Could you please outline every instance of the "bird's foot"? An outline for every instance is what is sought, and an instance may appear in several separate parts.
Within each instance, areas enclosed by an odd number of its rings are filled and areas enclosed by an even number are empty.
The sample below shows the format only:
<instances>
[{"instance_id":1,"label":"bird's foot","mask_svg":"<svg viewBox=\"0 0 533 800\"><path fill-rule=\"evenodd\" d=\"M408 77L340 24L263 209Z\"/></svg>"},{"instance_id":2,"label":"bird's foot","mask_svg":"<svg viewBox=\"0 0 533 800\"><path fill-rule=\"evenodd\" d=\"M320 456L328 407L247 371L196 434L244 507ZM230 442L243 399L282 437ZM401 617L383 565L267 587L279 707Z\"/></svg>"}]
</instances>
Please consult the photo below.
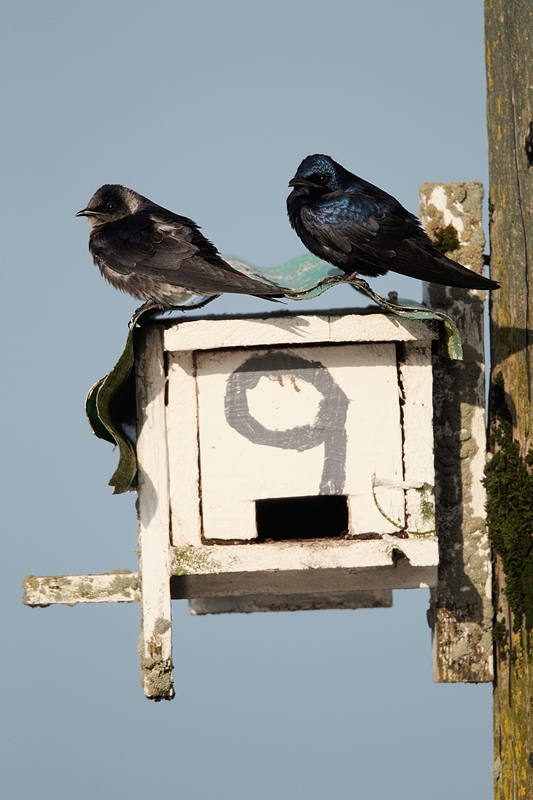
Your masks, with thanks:
<instances>
[{"instance_id":1,"label":"bird's foot","mask_svg":"<svg viewBox=\"0 0 533 800\"><path fill-rule=\"evenodd\" d=\"M128 324L129 329L136 326L137 320L142 313L149 310L157 313L165 310L165 307L159 304L153 300L148 300L143 304L135 310Z\"/></svg>"},{"instance_id":2,"label":"bird's foot","mask_svg":"<svg viewBox=\"0 0 533 800\"><path fill-rule=\"evenodd\" d=\"M356 289L360 288L364 290L370 290L370 287L367 281L362 278L358 277L357 273L354 272L346 276L348 282Z\"/></svg>"},{"instance_id":3,"label":"bird's foot","mask_svg":"<svg viewBox=\"0 0 533 800\"><path fill-rule=\"evenodd\" d=\"M146 310L151 309L155 311L160 312L167 310L165 306L159 303L152 299L150 299L144 303L138 308L135 310L134 315Z\"/></svg>"},{"instance_id":4,"label":"bird's foot","mask_svg":"<svg viewBox=\"0 0 533 800\"><path fill-rule=\"evenodd\" d=\"M355 288L370 289L369 284L363 279L359 277L356 272L350 274L334 275L326 278L320 282L319 286L323 286L334 285L340 283L349 283Z\"/></svg>"}]
</instances>

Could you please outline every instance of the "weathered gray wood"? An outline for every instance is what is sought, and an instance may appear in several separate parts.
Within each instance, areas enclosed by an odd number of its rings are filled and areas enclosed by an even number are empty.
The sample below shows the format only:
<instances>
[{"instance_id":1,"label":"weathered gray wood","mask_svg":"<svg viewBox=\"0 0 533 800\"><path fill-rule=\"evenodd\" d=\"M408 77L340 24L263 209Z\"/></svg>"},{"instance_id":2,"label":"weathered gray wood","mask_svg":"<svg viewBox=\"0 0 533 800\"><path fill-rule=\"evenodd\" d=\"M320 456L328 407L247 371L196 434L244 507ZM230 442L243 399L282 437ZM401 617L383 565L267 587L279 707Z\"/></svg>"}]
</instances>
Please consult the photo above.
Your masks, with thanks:
<instances>
[{"instance_id":1,"label":"weathered gray wood","mask_svg":"<svg viewBox=\"0 0 533 800\"><path fill-rule=\"evenodd\" d=\"M155 325L142 330L136 345L135 362L137 402L137 426L138 430L137 451L138 466L139 566L142 589L142 632L140 644L142 677L141 682L146 696L156 700L173 698L171 604L168 565L168 553L170 542L169 482L165 403L166 379L161 329Z\"/></svg>"},{"instance_id":2,"label":"weathered gray wood","mask_svg":"<svg viewBox=\"0 0 533 800\"><path fill-rule=\"evenodd\" d=\"M490 191L489 195L491 276L502 283L500 291L493 293L491 309L491 346L493 379L500 373L503 379L504 403L512 423L508 444L518 443L520 457L525 457L533 443L533 173L533 6L529 0L491 0L485 3L485 18ZM506 575L500 555L495 555L495 609L499 635L494 696L494 756L495 797L499 800L533 800L533 652L531 634L519 619L517 629L506 591L506 581L511 580L514 586L521 585L524 596L519 598L531 612L532 596L526 572L522 581L521 566L531 569L532 552L527 553L531 532L526 525L518 551L513 554L511 541L505 544L515 575ZM512 510L516 503L512 478L498 500L500 508ZM492 407L491 428L498 428L496 409ZM511 540L516 534L518 525L508 533ZM529 514L533 501L529 498Z\"/></svg>"},{"instance_id":3,"label":"weathered gray wood","mask_svg":"<svg viewBox=\"0 0 533 800\"><path fill-rule=\"evenodd\" d=\"M513 398L511 409L516 437L525 454L533 440L532 374L533 370L533 287L532 283L533 233L532 217L533 201L533 175L526 151L526 140L529 136L530 157L533 157L532 125L533 111L533 8L529 0L491 0L486 6L486 30L488 135L489 139L491 276L502 283L502 289L492 295L491 334L493 372L502 372L507 393Z\"/></svg>"},{"instance_id":4,"label":"weathered gray wood","mask_svg":"<svg viewBox=\"0 0 533 800\"><path fill-rule=\"evenodd\" d=\"M452 288L430 284L427 288L427 303L430 308L447 313L456 322L463 341L464 357L463 362L448 362L436 356L434 367L434 403L436 498L438 508L437 527L439 542L439 582L432 595L430 618L433 630L434 664L434 680L441 682L484 682L492 680L492 621L490 552L485 520L483 480L486 448L485 417L485 387L483 321L484 292ZM426 183L421 188L421 219L430 236L451 223L455 228L461 246L447 255L479 273L483 271L484 234L481 226L483 187L479 182L463 183L456 182L451 184Z\"/></svg>"}]
</instances>

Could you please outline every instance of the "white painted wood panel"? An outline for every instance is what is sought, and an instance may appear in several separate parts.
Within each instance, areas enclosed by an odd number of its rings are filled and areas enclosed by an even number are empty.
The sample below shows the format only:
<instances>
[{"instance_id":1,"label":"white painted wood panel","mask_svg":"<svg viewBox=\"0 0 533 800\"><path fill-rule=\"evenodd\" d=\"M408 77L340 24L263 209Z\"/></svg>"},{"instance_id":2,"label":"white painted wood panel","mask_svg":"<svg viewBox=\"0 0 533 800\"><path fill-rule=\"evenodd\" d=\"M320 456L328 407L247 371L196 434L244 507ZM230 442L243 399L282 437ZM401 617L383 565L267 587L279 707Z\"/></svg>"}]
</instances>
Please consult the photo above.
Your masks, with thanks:
<instances>
[{"instance_id":1,"label":"white painted wood panel","mask_svg":"<svg viewBox=\"0 0 533 800\"><path fill-rule=\"evenodd\" d=\"M433 325L420 320L401 319L383 314L345 314L336 316L307 315L267 316L259 318L238 318L193 320L177 324L164 331L164 348L171 352L180 350L190 351L253 346L323 343L401 341L438 338L438 333Z\"/></svg>"},{"instance_id":2,"label":"white painted wood panel","mask_svg":"<svg viewBox=\"0 0 533 800\"><path fill-rule=\"evenodd\" d=\"M199 482L197 393L195 358L193 352L176 352L168 354L168 383L167 424L172 541L173 545L201 545L200 489Z\"/></svg>"},{"instance_id":3,"label":"white painted wood panel","mask_svg":"<svg viewBox=\"0 0 533 800\"><path fill-rule=\"evenodd\" d=\"M405 343L405 359L399 366L400 377L403 395L404 463L406 490L407 530L412 533L435 533L434 478L434 460L432 383L428 378L428 374L431 369L431 346L429 342Z\"/></svg>"},{"instance_id":4,"label":"white painted wood panel","mask_svg":"<svg viewBox=\"0 0 533 800\"><path fill-rule=\"evenodd\" d=\"M394 564L396 554L401 553L413 567L436 565L438 542L432 537L402 539L392 535L386 535L382 538L370 540L333 540L289 541L254 544L242 544L204 545L199 552L196 548L172 548L172 575L190 575L274 571L278 572L298 570L309 571L328 569L354 570L390 566Z\"/></svg>"},{"instance_id":5,"label":"white painted wood panel","mask_svg":"<svg viewBox=\"0 0 533 800\"><path fill-rule=\"evenodd\" d=\"M255 539L255 499L341 494L349 497L350 533L393 533L404 524L402 444L395 344L386 343L319 348L210 352L197 354L203 532L205 539Z\"/></svg>"}]
</instances>

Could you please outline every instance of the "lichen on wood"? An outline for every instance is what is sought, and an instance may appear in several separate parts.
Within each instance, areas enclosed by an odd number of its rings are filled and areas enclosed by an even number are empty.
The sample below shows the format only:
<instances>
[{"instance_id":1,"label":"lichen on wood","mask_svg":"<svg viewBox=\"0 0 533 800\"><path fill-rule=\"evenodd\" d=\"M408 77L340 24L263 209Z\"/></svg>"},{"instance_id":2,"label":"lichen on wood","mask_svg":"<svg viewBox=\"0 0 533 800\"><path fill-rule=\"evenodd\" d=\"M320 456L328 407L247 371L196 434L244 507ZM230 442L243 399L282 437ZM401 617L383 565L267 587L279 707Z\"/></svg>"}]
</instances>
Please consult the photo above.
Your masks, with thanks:
<instances>
[{"instance_id":1,"label":"lichen on wood","mask_svg":"<svg viewBox=\"0 0 533 800\"><path fill-rule=\"evenodd\" d=\"M141 657L141 683L144 692L147 697L158 702L163 699L172 700L175 694L173 686L173 668L172 659L164 655L168 648L165 636L171 628L171 621L161 617L155 621L152 637L145 641L141 634L139 638L139 649Z\"/></svg>"},{"instance_id":2,"label":"lichen on wood","mask_svg":"<svg viewBox=\"0 0 533 800\"><path fill-rule=\"evenodd\" d=\"M23 583L23 604L33 607L45 607L52 604L60 604L73 606L81 602L85 603L102 602L133 602L139 600L139 577L137 573L133 573L126 569L120 569L109 573L92 575L64 576L25 576Z\"/></svg>"}]
</instances>

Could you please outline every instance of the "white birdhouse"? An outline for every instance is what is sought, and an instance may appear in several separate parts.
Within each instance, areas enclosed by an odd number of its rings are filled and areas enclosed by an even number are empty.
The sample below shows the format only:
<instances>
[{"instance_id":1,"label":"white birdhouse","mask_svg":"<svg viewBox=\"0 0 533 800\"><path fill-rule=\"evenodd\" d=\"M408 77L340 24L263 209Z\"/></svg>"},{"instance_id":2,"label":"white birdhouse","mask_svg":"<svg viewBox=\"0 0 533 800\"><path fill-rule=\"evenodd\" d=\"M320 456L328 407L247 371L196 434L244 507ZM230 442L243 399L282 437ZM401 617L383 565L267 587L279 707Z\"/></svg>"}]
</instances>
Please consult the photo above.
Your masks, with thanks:
<instances>
[{"instance_id":1,"label":"white birdhouse","mask_svg":"<svg viewBox=\"0 0 533 800\"><path fill-rule=\"evenodd\" d=\"M438 548L435 536L431 340L438 338L434 325L420 321L351 312L332 316L290 315L185 321L168 328L153 325L145 329L137 350L139 505L143 565L145 549L170 547L171 597L191 599L195 613L264 609L389 605L391 589L435 586L437 580Z\"/></svg>"},{"instance_id":2,"label":"white birdhouse","mask_svg":"<svg viewBox=\"0 0 533 800\"><path fill-rule=\"evenodd\" d=\"M430 618L433 632L434 678L440 681L487 681L492 679L492 618L490 549L484 519L485 414L482 293L429 287L430 307L393 315L351 311L320 315L266 314L262 316L193 319L145 324L131 332L117 366L90 391L86 407L95 434L119 445L120 463L111 481L117 493L133 488L137 471L139 527L139 572L119 571L97 575L26 576L23 601L30 606L85 602L140 602L142 609L141 667L144 692L155 700L173 697L171 600L187 598L194 614L212 613L391 606L393 589L431 587ZM425 221L452 220L467 250L482 259L480 184L424 184L421 215ZM456 321L465 346L463 363L431 357L442 312ZM446 315L448 356L459 358L459 336ZM137 442L132 436L136 416Z\"/></svg>"}]
</instances>

